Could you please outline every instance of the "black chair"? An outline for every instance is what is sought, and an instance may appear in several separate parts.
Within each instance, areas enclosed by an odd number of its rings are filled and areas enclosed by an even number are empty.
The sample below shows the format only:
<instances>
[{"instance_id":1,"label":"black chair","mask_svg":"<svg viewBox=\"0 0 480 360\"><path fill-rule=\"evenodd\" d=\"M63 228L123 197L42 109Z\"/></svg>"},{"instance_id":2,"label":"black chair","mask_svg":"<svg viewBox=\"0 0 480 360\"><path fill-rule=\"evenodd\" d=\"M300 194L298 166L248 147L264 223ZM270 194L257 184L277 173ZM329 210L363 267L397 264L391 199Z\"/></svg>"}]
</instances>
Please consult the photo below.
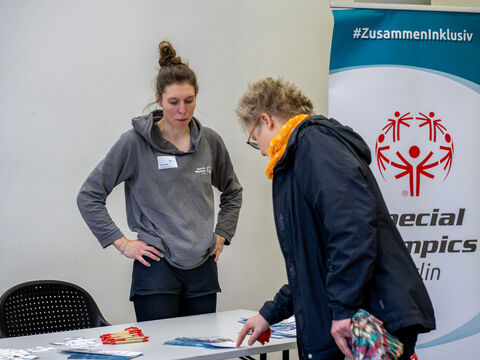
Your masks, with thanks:
<instances>
[{"instance_id":1,"label":"black chair","mask_svg":"<svg viewBox=\"0 0 480 360\"><path fill-rule=\"evenodd\" d=\"M76 285L67 282L52 280L41 280L23 283L15 286L6 291L0 299L0 337L11 337L47 333L79 329L97 327L110 325L104 318L95 302L88 292Z\"/></svg>"}]
</instances>

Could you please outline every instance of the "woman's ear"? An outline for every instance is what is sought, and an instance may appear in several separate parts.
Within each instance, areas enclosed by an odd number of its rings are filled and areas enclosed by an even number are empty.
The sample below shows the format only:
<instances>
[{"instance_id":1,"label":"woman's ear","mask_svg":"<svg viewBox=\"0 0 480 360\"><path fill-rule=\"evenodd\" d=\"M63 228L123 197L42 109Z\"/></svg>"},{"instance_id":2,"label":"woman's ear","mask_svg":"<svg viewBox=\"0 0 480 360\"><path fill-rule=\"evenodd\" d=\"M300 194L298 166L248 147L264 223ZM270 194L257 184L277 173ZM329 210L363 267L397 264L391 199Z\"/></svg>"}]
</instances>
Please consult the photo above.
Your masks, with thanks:
<instances>
[{"instance_id":1,"label":"woman's ear","mask_svg":"<svg viewBox=\"0 0 480 360\"><path fill-rule=\"evenodd\" d=\"M155 93L156 103L161 106L161 99L160 95L157 94L159 93Z\"/></svg>"},{"instance_id":2,"label":"woman's ear","mask_svg":"<svg viewBox=\"0 0 480 360\"><path fill-rule=\"evenodd\" d=\"M274 121L271 116L267 113L263 112L260 116L261 121L265 123L265 124L269 130L273 129L274 125Z\"/></svg>"}]
</instances>

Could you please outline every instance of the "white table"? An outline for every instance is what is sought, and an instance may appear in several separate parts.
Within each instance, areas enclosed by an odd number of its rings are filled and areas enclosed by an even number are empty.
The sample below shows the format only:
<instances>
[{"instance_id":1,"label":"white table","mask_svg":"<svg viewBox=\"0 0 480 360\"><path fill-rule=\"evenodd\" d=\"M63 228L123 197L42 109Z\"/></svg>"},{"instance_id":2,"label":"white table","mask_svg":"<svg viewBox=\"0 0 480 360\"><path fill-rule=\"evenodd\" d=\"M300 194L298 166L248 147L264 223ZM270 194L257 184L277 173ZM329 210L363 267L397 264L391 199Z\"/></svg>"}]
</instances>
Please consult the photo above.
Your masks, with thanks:
<instances>
[{"instance_id":1,"label":"white table","mask_svg":"<svg viewBox=\"0 0 480 360\"><path fill-rule=\"evenodd\" d=\"M247 310L235 310L210 314L144 322L116 325L105 327L87 329L45 334L0 339L0 349L26 349L40 346L47 347L52 342L63 341L66 337L82 336L86 338L98 338L102 334L120 331L131 326L138 326L146 336L150 336L148 342L113 345L103 345L103 349L114 350L124 350L144 353L138 360L163 359L210 359L214 360L244 357L272 352L282 351L284 359L288 357L288 351L297 347L295 338L277 339L270 339L270 342L263 345L257 342L252 346L246 345L247 337L240 348L224 348L214 349L199 347L164 345L165 341L180 337L192 337L221 336L236 340L238 334L243 325L237 321L244 317L251 317L258 312ZM39 356L39 360L67 359L68 355L52 349L52 351L34 353ZM263 359L267 356L261 355Z\"/></svg>"}]
</instances>

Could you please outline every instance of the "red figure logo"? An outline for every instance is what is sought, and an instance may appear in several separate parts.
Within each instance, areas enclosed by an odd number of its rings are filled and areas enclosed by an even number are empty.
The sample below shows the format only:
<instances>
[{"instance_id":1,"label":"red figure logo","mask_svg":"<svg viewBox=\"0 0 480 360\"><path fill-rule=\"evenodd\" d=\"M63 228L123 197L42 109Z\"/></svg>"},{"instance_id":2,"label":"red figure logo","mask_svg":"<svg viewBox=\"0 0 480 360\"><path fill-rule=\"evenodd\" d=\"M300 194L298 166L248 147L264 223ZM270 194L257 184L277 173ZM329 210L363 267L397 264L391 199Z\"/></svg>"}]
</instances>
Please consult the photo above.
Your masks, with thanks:
<instances>
[{"instance_id":1,"label":"red figure logo","mask_svg":"<svg viewBox=\"0 0 480 360\"><path fill-rule=\"evenodd\" d=\"M449 175L453 160L454 148L452 138L443 124L441 119L437 117L433 111L426 115L420 111L415 117L409 112L402 113L396 110L393 117L388 119L380 134L377 138L375 150L377 165L381 175L386 181L386 176L389 172L395 180L405 179L408 186L408 194L412 197L420 196L421 185L427 179L434 179L441 172L445 173L444 180Z\"/></svg>"}]
</instances>

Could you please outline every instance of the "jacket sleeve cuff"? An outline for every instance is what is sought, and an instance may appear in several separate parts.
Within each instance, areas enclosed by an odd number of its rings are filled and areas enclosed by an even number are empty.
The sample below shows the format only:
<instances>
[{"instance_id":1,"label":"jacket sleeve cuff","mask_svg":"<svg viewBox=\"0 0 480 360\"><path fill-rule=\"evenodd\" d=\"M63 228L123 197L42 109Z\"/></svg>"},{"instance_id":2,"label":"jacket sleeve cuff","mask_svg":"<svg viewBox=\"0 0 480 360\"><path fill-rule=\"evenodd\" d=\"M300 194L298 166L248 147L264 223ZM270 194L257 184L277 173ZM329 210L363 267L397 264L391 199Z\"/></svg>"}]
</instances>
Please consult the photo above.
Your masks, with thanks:
<instances>
[{"instance_id":1,"label":"jacket sleeve cuff","mask_svg":"<svg viewBox=\"0 0 480 360\"><path fill-rule=\"evenodd\" d=\"M339 306L334 306L330 305L330 308L332 316L332 320L338 320L349 319L353 317L357 310L353 309L350 309Z\"/></svg>"},{"instance_id":2,"label":"jacket sleeve cuff","mask_svg":"<svg viewBox=\"0 0 480 360\"><path fill-rule=\"evenodd\" d=\"M290 317L293 313L293 305L291 299L290 289L288 285L284 285L277 293L272 301L266 301L262 307L259 312L262 317L270 324L274 324L279 322Z\"/></svg>"},{"instance_id":3,"label":"jacket sleeve cuff","mask_svg":"<svg viewBox=\"0 0 480 360\"><path fill-rule=\"evenodd\" d=\"M260 309L259 313L268 323L270 325L274 324L275 322L272 315L273 315L272 312L267 310L265 305Z\"/></svg>"}]
</instances>

